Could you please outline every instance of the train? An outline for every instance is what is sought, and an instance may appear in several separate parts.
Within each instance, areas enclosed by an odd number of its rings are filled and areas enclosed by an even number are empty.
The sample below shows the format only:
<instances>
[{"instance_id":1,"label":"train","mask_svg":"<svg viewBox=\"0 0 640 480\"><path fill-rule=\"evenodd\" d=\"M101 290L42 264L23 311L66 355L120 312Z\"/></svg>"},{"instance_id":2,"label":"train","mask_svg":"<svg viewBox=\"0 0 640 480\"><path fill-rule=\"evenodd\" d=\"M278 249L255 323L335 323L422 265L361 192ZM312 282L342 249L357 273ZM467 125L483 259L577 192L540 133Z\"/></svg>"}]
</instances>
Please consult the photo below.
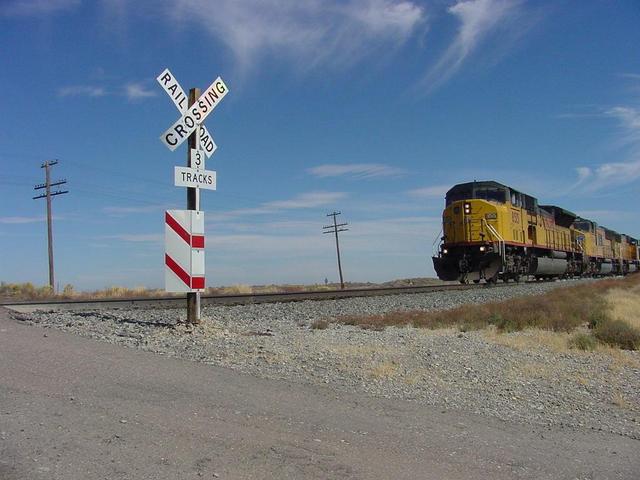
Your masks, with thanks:
<instances>
[{"instance_id":1,"label":"train","mask_svg":"<svg viewBox=\"0 0 640 480\"><path fill-rule=\"evenodd\" d=\"M591 276L624 275L640 270L640 252L637 239L625 234L621 234L555 205L539 205L537 198L495 181L474 181L455 185L447 191L442 219L442 231L434 245L437 251L432 257L435 271L441 280L465 283L484 281L490 283L513 280L517 282L530 277L540 280Z\"/></svg>"}]
</instances>

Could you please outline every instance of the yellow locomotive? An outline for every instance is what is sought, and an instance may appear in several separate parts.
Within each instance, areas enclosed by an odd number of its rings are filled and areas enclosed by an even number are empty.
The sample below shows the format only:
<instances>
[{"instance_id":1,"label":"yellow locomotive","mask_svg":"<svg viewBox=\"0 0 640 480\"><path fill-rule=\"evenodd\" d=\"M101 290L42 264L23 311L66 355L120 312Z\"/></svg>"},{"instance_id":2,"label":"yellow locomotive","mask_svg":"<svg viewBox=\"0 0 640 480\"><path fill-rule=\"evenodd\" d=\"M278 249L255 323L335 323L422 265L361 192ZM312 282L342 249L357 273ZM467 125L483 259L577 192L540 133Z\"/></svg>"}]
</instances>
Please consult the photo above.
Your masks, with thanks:
<instances>
[{"instance_id":1,"label":"yellow locomotive","mask_svg":"<svg viewBox=\"0 0 640 480\"><path fill-rule=\"evenodd\" d=\"M532 275L539 279L562 277L624 274L640 270L638 240L600 226L590 220L581 218L569 211L553 205L539 205L536 198L494 181L473 182L455 185L447 193L443 215L442 234L437 255L433 257L434 267L439 278L443 280L458 280L462 283L485 281L492 283L499 279L519 281L522 277Z\"/></svg>"}]
</instances>

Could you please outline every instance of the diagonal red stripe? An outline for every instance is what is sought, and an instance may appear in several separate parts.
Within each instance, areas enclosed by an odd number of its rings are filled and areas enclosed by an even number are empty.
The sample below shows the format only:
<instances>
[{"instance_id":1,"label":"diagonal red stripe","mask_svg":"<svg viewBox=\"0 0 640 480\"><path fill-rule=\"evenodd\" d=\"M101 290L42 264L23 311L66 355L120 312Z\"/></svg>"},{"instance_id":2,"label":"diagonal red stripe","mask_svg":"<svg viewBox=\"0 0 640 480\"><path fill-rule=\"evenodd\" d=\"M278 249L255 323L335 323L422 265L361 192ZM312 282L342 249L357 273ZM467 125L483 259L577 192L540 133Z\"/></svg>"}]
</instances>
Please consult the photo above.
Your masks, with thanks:
<instances>
[{"instance_id":1,"label":"diagonal red stripe","mask_svg":"<svg viewBox=\"0 0 640 480\"><path fill-rule=\"evenodd\" d=\"M167 254L165 254L165 263L187 286L191 288L191 279L190 275Z\"/></svg>"},{"instance_id":2,"label":"diagonal red stripe","mask_svg":"<svg viewBox=\"0 0 640 480\"><path fill-rule=\"evenodd\" d=\"M177 233L187 244L191 245L191 236L188 231L183 228L168 212L165 212L165 223Z\"/></svg>"}]
</instances>

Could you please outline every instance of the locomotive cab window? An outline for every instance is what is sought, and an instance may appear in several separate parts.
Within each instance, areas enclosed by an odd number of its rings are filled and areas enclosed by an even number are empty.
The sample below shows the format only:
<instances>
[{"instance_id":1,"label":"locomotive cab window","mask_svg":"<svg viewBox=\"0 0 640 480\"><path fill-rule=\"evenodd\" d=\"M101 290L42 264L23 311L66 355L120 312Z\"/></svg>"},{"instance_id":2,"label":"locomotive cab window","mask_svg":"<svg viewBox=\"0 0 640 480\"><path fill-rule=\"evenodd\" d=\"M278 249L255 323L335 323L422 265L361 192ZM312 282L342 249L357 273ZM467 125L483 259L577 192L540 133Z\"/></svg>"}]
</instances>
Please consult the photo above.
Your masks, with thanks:
<instances>
[{"instance_id":1,"label":"locomotive cab window","mask_svg":"<svg viewBox=\"0 0 640 480\"><path fill-rule=\"evenodd\" d=\"M477 188L474 193L474 198L486 200L492 202L506 203L506 190L502 189L494 188Z\"/></svg>"},{"instance_id":2,"label":"locomotive cab window","mask_svg":"<svg viewBox=\"0 0 640 480\"><path fill-rule=\"evenodd\" d=\"M523 195L517 191L511 190L510 193L510 201L513 207L521 208L523 205Z\"/></svg>"},{"instance_id":3,"label":"locomotive cab window","mask_svg":"<svg viewBox=\"0 0 640 480\"><path fill-rule=\"evenodd\" d=\"M457 188L449 191L446 196L446 205L448 206L453 203L457 201L467 200L473 198L472 190L469 188Z\"/></svg>"}]
</instances>

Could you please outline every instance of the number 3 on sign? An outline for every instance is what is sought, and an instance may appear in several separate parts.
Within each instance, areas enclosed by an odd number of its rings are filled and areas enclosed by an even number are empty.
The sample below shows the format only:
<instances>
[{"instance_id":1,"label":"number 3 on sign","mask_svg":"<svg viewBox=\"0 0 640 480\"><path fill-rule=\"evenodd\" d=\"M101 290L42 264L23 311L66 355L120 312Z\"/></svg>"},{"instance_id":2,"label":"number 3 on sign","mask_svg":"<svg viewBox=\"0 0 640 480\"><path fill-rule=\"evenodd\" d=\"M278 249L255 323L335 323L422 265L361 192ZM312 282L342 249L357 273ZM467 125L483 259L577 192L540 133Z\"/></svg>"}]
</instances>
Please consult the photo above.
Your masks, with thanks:
<instances>
[{"instance_id":1,"label":"number 3 on sign","mask_svg":"<svg viewBox=\"0 0 640 480\"><path fill-rule=\"evenodd\" d=\"M205 170L205 155L204 151L197 149L191 149L191 168L194 168L198 170Z\"/></svg>"}]
</instances>

